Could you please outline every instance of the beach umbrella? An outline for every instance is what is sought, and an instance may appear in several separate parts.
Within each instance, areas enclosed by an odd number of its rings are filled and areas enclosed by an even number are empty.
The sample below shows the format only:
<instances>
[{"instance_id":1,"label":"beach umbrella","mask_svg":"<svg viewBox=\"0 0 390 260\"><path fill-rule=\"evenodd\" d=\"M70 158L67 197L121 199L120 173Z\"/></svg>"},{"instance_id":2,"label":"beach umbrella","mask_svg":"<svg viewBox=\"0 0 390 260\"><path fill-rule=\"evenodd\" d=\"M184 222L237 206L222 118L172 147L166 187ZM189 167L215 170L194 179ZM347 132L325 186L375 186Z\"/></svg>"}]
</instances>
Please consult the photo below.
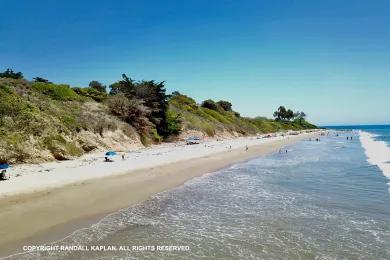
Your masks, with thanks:
<instances>
[{"instance_id":1,"label":"beach umbrella","mask_svg":"<svg viewBox=\"0 0 390 260\"><path fill-rule=\"evenodd\" d=\"M107 156L115 156L116 154L116 152L114 151L109 151L104 154Z\"/></svg>"},{"instance_id":2,"label":"beach umbrella","mask_svg":"<svg viewBox=\"0 0 390 260\"><path fill-rule=\"evenodd\" d=\"M7 169L11 166L9 164L5 163L0 163L0 169Z\"/></svg>"}]
</instances>

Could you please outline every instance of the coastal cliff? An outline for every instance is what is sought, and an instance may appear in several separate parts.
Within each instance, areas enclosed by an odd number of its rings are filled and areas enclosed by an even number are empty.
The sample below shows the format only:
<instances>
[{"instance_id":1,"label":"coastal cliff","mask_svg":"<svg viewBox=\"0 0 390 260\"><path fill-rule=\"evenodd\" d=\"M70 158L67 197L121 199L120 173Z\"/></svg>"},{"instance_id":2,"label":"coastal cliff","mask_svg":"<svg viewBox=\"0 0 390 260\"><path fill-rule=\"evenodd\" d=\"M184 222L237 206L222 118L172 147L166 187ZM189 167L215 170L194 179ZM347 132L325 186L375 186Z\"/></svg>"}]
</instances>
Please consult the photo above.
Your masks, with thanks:
<instances>
[{"instance_id":1,"label":"coastal cliff","mask_svg":"<svg viewBox=\"0 0 390 260\"><path fill-rule=\"evenodd\" d=\"M14 163L32 163L56 160L68 160L82 155L88 152L111 149L121 151L136 149L152 144L167 141L175 141L195 135L205 138L223 138L273 132L284 130L295 130L317 128L300 117L293 120L275 120L263 118L247 118L232 110L230 102L225 101L215 102L211 100L205 100L201 105L191 98L177 92L167 95L163 83L156 83L152 81L135 82L124 75L122 80L110 85L110 93L106 93L106 88L99 83L85 88L76 88L62 84L54 84L41 78L29 81L22 78L0 77L0 161Z\"/></svg>"}]
</instances>

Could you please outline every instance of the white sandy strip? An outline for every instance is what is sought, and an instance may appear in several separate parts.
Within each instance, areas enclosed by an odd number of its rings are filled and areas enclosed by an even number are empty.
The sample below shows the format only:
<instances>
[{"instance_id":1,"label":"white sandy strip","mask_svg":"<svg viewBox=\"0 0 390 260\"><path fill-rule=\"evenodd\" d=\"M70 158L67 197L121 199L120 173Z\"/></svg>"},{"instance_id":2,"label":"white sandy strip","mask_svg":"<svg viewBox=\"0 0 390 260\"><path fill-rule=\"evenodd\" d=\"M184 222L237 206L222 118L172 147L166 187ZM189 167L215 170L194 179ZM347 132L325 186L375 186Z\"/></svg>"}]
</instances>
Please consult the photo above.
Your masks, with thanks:
<instances>
[{"instance_id":1,"label":"white sandy strip","mask_svg":"<svg viewBox=\"0 0 390 260\"><path fill-rule=\"evenodd\" d=\"M368 158L367 161L371 164L376 165L380 168L383 173L383 175L390 179L390 147L383 141L375 141L374 139L375 135L360 130L360 140L362 145L365 150L365 153Z\"/></svg>"},{"instance_id":2,"label":"white sandy strip","mask_svg":"<svg viewBox=\"0 0 390 260\"><path fill-rule=\"evenodd\" d=\"M23 193L33 192L63 186L68 184L81 182L86 180L120 174L136 170L150 168L166 164L190 159L194 159L226 151L227 151L231 145L231 149L238 149L252 146L259 145L277 140L281 140L288 137L280 134L270 138L252 137L242 137L234 139L219 141L210 141L195 145L186 145L183 143L165 144L126 153L126 159L122 160L120 155L116 156L113 162L104 162L104 152L97 154L89 154L75 160L29 165L18 165L10 169L11 176L10 180L0 182L0 197Z\"/></svg>"}]
</instances>

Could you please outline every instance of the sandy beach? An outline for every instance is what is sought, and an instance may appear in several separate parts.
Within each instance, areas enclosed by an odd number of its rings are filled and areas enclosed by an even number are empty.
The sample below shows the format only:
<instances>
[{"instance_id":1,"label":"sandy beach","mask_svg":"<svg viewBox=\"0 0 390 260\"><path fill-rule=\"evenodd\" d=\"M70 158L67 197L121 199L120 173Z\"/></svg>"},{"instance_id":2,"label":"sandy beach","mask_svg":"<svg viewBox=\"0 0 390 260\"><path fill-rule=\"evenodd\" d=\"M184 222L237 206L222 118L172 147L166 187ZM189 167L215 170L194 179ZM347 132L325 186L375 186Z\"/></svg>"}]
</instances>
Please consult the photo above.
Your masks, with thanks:
<instances>
[{"instance_id":1,"label":"sandy beach","mask_svg":"<svg viewBox=\"0 0 390 260\"><path fill-rule=\"evenodd\" d=\"M298 135L284 135L279 134L269 138L257 137L242 137L230 140L210 141L195 145L188 145L184 143L166 144L140 150L125 153L125 161L118 155L114 162L104 162L104 153L87 155L77 160L47 163L38 165L25 165L17 166L12 169L12 179L0 182L0 248L1 256L5 256L22 250L23 245L38 245L62 238L75 230L94 223L104 216L119 209L127 207L146 200L152 195L177 186L192 178L208 173L238 162L277 151L287 145L319 135L316 133L302 132Z\"/></svg>"}]
</instances>

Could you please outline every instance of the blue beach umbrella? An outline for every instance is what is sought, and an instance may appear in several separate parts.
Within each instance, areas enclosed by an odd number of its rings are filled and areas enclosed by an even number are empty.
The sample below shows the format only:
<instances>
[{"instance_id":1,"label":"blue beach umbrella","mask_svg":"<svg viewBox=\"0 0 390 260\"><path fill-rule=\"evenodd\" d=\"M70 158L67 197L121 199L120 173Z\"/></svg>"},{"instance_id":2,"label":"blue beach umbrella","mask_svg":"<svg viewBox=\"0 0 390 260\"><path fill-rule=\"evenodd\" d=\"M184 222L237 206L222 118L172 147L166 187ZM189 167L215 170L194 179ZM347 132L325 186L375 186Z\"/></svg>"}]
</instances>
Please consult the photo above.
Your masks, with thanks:
<instances>
[{"instance_id":1,"label":"blue beach umbrella","mask_svg":"<svg viewBox=\"0 0 390 260\"><path fill-rule=\"evenodd\" d=\"M7 169L11 166L9 164L5 163L1 163L0 165L0 169Z\"/></svg>"},{"instance_id":2,"label":"blue beach umbrella","mask_svg":"<svg viewBox=\"0 0 390 260\"><path fill-rule=\"evenodd\" d=\"M116 152L114 151L109 151L104 154L107 156L115 156L116 154Z\"/></svg>"}]
</instances>

